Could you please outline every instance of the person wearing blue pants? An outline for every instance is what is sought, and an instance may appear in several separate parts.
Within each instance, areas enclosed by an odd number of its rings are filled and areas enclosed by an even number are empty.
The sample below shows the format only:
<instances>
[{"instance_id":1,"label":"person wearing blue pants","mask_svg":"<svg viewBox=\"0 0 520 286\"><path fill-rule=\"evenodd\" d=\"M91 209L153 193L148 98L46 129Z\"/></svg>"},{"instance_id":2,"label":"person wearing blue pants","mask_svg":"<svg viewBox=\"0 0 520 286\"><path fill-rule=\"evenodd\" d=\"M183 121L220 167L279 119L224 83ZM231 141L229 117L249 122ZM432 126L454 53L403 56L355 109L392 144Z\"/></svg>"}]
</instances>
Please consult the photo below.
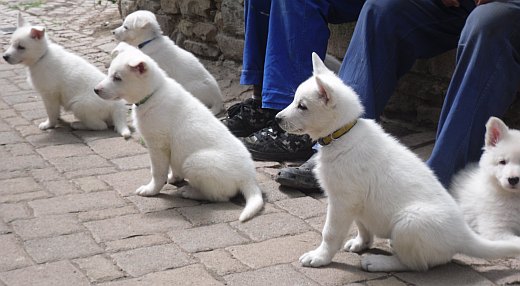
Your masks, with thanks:
<instances>
[{"instance_id":1,"label":"person wearing blue pants","mask_svg":"<svg viewBox=\"0 0 520 286\"><path fill-rule=\"evenodd\" d=\"M274 119L275 114L290 104L297 86L312 74L311 53L315 52L323 58L326 52L329 35L328 23L342 23L356 20L365 0L246 0L244 4L245 16L245 43L243 55L243 67L240 84L253 85L253 97L229 108L224 123L232 133L238 137L244 137L243 142L256 160L284 161L289 160L307 160L313 153L313 143L308 136L298 136L287 133L278 127Z\"/></svg>"},{"instance_id":2,"label":"person wearing blue pants","mask_svg":"<svg viewBox=\"0 0 520 286\"><path fill-rule=\"evenodd\" d=\"M520 86L520 0L500 1L476 0L368 0L362 9L339 73L340 78L359 94L366 111L363 117L378 119L397 84L398 79L411 68L416 59L432 57L457 47L456 67L445 98L438 126L435 146L428 163L445 187L449 186L452 176L467 163L479 159L484 140L485 124L490 116L502 116L515 98ZM305 167L282 169L277 179L280 183L295 187L317 187L310 173L313 165L309 162Z\"/></svg>"}]
</instances>

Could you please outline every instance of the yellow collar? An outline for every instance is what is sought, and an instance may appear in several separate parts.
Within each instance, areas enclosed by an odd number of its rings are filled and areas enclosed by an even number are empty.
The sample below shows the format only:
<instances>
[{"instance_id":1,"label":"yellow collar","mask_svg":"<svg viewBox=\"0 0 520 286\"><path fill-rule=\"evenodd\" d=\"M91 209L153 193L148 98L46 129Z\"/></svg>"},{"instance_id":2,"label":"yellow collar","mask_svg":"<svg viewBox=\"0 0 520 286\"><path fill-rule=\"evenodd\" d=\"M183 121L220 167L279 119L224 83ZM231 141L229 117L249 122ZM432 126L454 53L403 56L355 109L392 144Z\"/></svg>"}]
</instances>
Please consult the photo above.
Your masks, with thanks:
<instances>
[{"instance_id":1,"label":"yellow collar","mask_svg":"<svg viewBox=\"0 0 520 286\"><path fill-rule=\"evenodd\" d=\"M323 137L318 139L318 143L323 146L329 145L331 142L339 138L351 130L357 122L357 120L350 122L339 129L330 134L325 137Z\"/></svg>"}]
</instances>

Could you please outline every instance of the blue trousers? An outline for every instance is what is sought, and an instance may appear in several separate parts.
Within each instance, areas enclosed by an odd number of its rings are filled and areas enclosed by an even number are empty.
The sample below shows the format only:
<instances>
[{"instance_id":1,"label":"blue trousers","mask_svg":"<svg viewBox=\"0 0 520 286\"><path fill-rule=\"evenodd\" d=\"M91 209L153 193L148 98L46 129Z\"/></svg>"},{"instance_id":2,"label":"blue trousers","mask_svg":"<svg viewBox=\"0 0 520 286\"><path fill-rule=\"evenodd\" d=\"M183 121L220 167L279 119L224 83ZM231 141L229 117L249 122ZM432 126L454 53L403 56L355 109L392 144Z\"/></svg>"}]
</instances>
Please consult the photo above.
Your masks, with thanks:
<instances>
[{"instance_id":1,"label":"blue trousers","mask_svg":"<svg viewBox=\"0 0 520 286\"><path fill-rule=\"evenodd\" d=\"M520 86L520 1L497 1L475 7L473 0L461 0L461 6L457 8L447 8L439 0L368 0L363 7L339 74L343 81L359 93L366 110L365 117L377 119L381 114L400 77L407 72L418 58L428 58L457 47L456 67L445 98L437 131L436 142L428 163L445 186L449 186L452 175L467 163L479 159L484 140L485 124L490 116L502 116L514 99Z\"/></svg>"}]
</instances>

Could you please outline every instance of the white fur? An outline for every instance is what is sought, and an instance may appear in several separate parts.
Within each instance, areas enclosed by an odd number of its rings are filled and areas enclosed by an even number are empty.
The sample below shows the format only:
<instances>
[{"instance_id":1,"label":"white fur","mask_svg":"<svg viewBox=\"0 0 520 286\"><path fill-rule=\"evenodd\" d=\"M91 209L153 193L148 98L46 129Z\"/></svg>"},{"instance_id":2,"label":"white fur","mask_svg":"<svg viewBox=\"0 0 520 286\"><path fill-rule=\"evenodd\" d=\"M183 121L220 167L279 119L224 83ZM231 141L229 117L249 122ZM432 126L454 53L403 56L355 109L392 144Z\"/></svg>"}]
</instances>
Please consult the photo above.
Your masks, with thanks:
<instances>
[{"instance_id":1,"label":"white fur","mask_svg":"<svg viewBox=\"0 0 520 286\"><path fill-rule=\"evenodd\" d=\"M100 98L94 93L94 87L105 75L95 67L80 57L65 50L60 46L51 42L46 36L44 27L27 25L20 14L18 14L18 27L12 37L10 46L4 54L4 59L11 64L22 64L28 66L28 80L41 95L48 116L47 120L38 126L42 130L53 128L58 124L61 105L66 110L71 110L79 122L73 122L70 127L78 129L102 130L113 124L117 132L126 138L132 136L126 122L127 109L122 101L107 101Z\"/></svg>"},{"instance_id":2,"label":"white fur","mask_svg":"<svg viewBox=\"0 0 520 286\"><path fill-rule=\"evenodd\" d=\"M503 239L515 241L520 245L520 185L517 181L520 176L520 130L510 130L499 118L491 117L486 126L486 142L483 153L478 166L474 165L462 171L455 177L452 189L452 193L462 209L466 220L473 229L482 235L490 239Z\"/></svg>"},{"instance_id":3,"label":"white fur","mask_svg":"<svg viewBox=\"0 0 520 286\"><path fill-rule=\"evenodd\" d=\"M149 183L137 189L137 195L150 196L158 194L167 181L169 166L175 180L187 179L189 183L194 189L182 192L182 195L187 198L217 201L226 201L241 191L246 200L246 205L238 220L242 221L247 220L256 214L263 206L262 195L256 181L254 164L250 154L242 143L228 131L228 130L201 102L197 100L179 84L164 73L152 59L138 50L124 43L120 43L124 48L111 63L108 75L96 88L102 97L108 99L121 97L131 103L137 103L148 95L153 95L141 105L133 107L134 124L142 135L149 150L152 168L152 178Z\"/></svg>"},{"instance_id":4,"label":"white fur","mask_svg":"<svg viewBox=\"0 0 520 286\"><path fill-rule=\"evenodd\" d=\"M357 224L359 230L356 238L347 241L343 247L348 251L360 251L370 247L374 236L391 239L394 256L369 255L362 258L362 269L369 271L424 271L431 267L449 262L454 254L461 253L484 258L520 255L520 245L503 241L492 242L475 234L464 221L462 213L453 199L443 187L428 167L413 153L388 134L374 121L357 118L364 112L356 93L325 67L317 55L313 54L314 75L298 87L293 103L277 115L281 128L297 134L308 134L314 139L326 136L347 123L357 120L357 124L346 134L319 150L315 172L321 186L328 195L328 207L322 242L318 248L301 256L299 261L305 266L317 267L329 264L335 254L341 247L353 222Z\"/></svg>"},{"instance_id":5,"label":"white fur","mask_svg":"<svg viewBox=\"0 0 520 286\"><path fill-rule=\"evenodd\" d=\"M166 36L162 36L162 32L154 14L148 11L141 10L129 14L125 19L122 26L112 31L118 40L126 42L135 47L142 43L151 39L154 39L143 47L141 50L155 60L164 71L179 83L194 96L200 100L211 110L213 114L219 114L223 109L223 98L218 84L215 79L205 68L193 54L179 47L170 39Z\"/></svg>"}]
</instances>

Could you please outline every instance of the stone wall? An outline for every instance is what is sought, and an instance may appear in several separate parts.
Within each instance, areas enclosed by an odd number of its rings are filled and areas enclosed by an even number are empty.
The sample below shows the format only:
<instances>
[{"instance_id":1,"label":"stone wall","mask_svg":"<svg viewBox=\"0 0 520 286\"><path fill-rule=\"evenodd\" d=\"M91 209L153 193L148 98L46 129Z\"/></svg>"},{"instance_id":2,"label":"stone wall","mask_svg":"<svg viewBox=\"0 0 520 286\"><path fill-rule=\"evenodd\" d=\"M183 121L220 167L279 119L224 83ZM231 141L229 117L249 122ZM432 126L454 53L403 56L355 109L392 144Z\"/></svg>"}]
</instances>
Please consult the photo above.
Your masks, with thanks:
<instances>
[{"instance_id":1,"label":"stone wall","mask_svg":"<svg viewBox=\"0 0 520 286\"><path fill-rule=\"evenodd\" d=\"M149 10L155 13L165 34L170 36L178 45L201 57L214 60L232 60L238 62L242 61L242 52L244 44L244 27L243 0L119 0L120 12L123 18L128 14L139 9ZM430 60L419 60L410 71L401 79L395 92L385 110L385 116L389 118L401 119L409 122L427 127L435 127L439 116L442 103L454 66L455 59L453 50ZM330 25L331 35L328 52L341 59L345 52L355 24ZM506 121L513 126L520 127L520 100L517 99L506 115Z\"/></svg>"}]
</instances>

